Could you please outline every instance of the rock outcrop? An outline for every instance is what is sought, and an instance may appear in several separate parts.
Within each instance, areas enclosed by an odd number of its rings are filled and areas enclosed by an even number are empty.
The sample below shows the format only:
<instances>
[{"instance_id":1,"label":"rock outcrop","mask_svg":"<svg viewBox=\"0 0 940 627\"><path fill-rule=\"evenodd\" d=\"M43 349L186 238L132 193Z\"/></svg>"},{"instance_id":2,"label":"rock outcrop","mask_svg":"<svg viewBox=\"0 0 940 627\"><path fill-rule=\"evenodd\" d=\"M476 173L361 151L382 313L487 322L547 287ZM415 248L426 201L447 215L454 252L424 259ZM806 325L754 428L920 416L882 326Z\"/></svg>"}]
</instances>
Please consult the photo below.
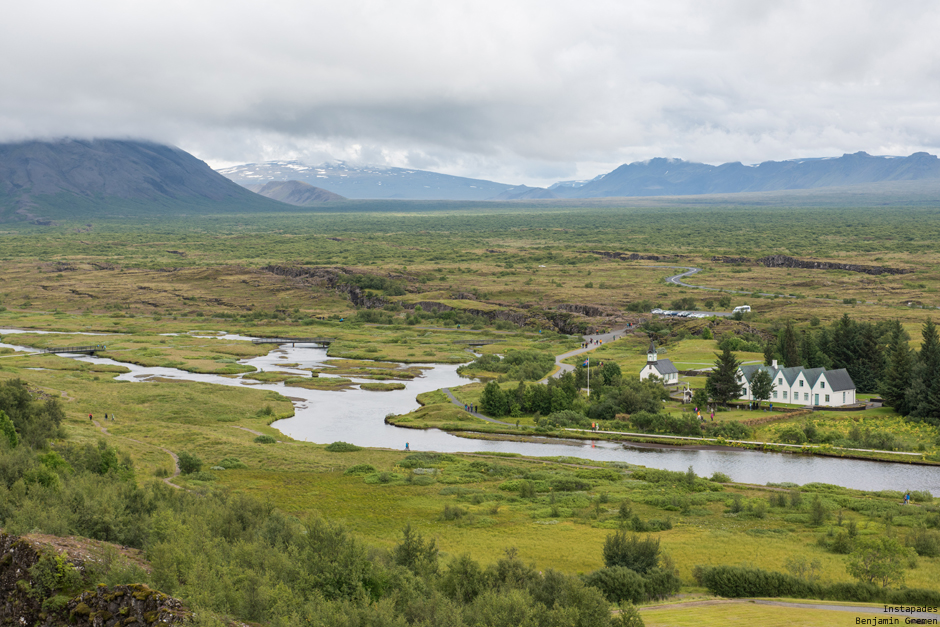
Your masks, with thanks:
<instances>
[{"instance_id":1,"label":"rock outcrop","mask_svg":"<svg viewBox=\"0 0 940 627\"><path fill-rule=\"evenodd\" d=\"M784 255L771 255L757 260L757 262L767 267L780 267L831 270L832 269L863 273L871 275L891 274L896 275L912 273L911 269L901 269L855 264L850 264L810 260L802 260Z\"/></svg>"},{"instance_id":2,"label":"rock outcrop","mask_svg":"<svg viewBox=\"0 0 940 627\"><path fill-rule=\"evenodd\" d=\"M0 625L14 625L18 627L56 627L68 625L76 627L149 627L191 622L192 614L180 601L141 584L122 585L109 587L102 584L95 586L87 583L92 573L84 561L22 537L0 532ZM95 587L93 590L81 592L84 587Z\"/></svg>"}]
</instances>

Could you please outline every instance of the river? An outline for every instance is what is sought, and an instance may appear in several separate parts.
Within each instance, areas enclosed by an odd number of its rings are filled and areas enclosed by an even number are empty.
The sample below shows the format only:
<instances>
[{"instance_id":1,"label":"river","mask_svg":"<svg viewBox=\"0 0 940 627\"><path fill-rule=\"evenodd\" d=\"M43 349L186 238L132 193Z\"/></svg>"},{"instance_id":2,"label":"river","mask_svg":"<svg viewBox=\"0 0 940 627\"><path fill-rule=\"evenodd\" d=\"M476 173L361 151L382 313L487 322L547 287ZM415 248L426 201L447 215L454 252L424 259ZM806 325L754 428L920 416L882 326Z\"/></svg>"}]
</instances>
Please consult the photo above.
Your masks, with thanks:
<instances>
[{"instance_id":1,"label":"river","mask_svg":"<svg viewBox=\"0 0 940 627\"><path fill-rule=\"evenodd\" d=\"M546 439L542 442L520 442L467 439L437 430L414 430L385 425L384 418L388 413L403 414L417 409L416 395L428 391L465 384L469 381L456 374L456 365L424 364L424 376L406 382L403 390L376 392L359 390L326 391L284 386L280 383L260 384L248 379L191 373L176 369L143 367L104 358L74 355L65 357L94 363L119 365L129 368L129 373L118 375L117 379L140 382L157 377L272 390L292 399L296 416L275 422L272 426L294 439L326 444L341 440L362 446L404 449L407 442L412 451L514 453L533 457L564 456L595 460L616 461L684 472L690 465L700 477L721 471L735 481L758 484L789 482L800 484L820 482L865 490L926 490L940 495L940 468L904 464L739 450L684 450L679 447L643 447L600 441ZM298 368L329 368L326 349L284 345L263 356L241 361L264 371L272 370L310 374ZM218 339L251 340L244 336L220 335ZM10 344L0 344L12 348L34 350ZM14 330L0 329L1 336ZM279 364L298 364L290 369Z\"/></svg>"}]
</instances>

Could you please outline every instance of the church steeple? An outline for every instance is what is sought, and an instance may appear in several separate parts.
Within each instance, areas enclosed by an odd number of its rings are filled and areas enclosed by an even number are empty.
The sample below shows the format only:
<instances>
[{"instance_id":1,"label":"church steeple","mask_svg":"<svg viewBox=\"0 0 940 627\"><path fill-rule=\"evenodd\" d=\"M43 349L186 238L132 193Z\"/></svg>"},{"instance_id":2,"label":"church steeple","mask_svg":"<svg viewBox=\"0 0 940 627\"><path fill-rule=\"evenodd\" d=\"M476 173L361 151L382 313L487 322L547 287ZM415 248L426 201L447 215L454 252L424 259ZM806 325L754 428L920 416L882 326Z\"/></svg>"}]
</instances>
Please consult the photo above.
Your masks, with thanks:
<instances>
[{"instance_id":1,"label":"church steeple","mask_svg":"<svg viewBox=\"0 0 940 627\"><path fill-rule=\"evenodd\" d=\"M656 348L654 342L651 341L648 351L647 358L647 363L653 363L657 362L658 356Z\"/></svg>"}]
</instances>

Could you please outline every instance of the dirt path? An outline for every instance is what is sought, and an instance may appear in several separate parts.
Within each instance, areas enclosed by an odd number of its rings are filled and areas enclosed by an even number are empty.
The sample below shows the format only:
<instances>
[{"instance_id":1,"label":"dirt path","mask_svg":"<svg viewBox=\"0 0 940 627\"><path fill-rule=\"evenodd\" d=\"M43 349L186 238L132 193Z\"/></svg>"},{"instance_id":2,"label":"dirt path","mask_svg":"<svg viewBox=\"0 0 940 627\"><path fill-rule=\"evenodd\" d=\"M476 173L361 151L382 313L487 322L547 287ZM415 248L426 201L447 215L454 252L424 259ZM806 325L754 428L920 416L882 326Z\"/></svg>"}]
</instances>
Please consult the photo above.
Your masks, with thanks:
<instances>
[{"instance_id":1,"label":"dirt path","mask_svg":"<svg viewBox=\"0 0 940 627\"><path fill-rule=\"evenodd\" d=\"M93 424L105 435L113 437L117 437L146 446L153 446L165 452L172 458L174 465L174 469L173 474L169 477L163 478L162 481L173 488L190 491L183 487L172 482L172 480L181 474L178 456L172 451L164 447L124 436L117 436L109 432L106 427L102 426L97 420L92 420Z\"/></svg>"},{"instance_id":2,"label":"dirt path","mask_svg":"<svg viewBox=\"0 0 940 627\"><path fill-rule=\"evenodd\" d=\"M464 410L468 413L475 417L485 421L506 426L515 426L510 423L497 420L486 416L480 413ZM449 398L454 405L461 406L465 405L454 396L449 388L442 388L442 390Z\"/></svg>"}]
</instances>

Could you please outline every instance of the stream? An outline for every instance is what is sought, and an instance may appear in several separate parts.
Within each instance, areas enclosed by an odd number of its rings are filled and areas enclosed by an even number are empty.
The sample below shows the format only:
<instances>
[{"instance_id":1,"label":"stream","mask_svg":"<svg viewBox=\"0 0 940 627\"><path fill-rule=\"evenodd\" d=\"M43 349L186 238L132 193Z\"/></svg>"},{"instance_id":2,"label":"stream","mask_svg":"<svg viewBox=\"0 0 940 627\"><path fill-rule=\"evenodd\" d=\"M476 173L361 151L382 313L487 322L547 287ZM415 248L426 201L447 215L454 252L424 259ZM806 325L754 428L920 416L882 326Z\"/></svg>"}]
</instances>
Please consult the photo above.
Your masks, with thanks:
<instances>
[{"instance_id":1,"label":"stream","mask_svg":"<svg viewBox=\"0 0 940 627\"><path fill-rule=\"evenodd\" d=\"M244 386L275 391L291 399L296 415L271 424L274 428L295 439L324 444L342 440L361 446L405 449L406 442L411 451L514 453L532 457L563 456L593 460L616 461L675 471L685 471L690 465L700 477L722 472L738 482L758 484L789 482L800 484L819 482L866 490L925 490L940 495L940 468L905 464L740 450L684 450L680 447L653 447L600 441L565 440L545 437L540 442L523 442L467 439L437 430L406 429L384 424L384 418L388 413L405 414L420 407L414 397L423 392L463 385L470 381L456 374L457 365L420 364L425 375L404 382L406 389L380 392L353 389L338 391L312 390L275 383L260 383L238 377L196 374L172 368L144 367L94 356L68 355L63 357L99 364L121 365L131 371L117 376L118 380L141 382L156 378L206 382L226 386ZM329 368L330 359L323 348L283 345L263 356L239 361L263 371L278 371L309 375L303 368ZM217 334L218 339L249 341L250 337ZM0 343L0 347L36 352L31 348ZM0 336L22 331L0 329ZM368 381L346 376L358 383ZM297 364L289 368L280 364Z\"/></svg>"}]
</instances>

